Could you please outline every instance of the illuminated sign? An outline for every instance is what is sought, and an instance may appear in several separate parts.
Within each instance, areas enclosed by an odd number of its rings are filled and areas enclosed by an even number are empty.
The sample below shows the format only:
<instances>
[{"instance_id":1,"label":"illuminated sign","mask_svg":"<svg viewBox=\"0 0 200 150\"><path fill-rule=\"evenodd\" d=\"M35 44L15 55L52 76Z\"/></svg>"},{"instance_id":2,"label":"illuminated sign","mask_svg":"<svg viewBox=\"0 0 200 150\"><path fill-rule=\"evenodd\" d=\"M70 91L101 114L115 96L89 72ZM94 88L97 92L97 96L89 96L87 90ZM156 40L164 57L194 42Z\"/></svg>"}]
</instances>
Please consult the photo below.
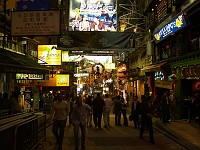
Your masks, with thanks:
<instances>
[{"instance_id":1,"label":"illuminated sign","mask_svg":"<svg viewBox=\"0 0 200 150\"><path fill-rule=\"evenodd\" d=\"M81 56L69 56L69 52L67 51L62 51L62 62L75 62L80 61Z\"/></svg>"},{"instance_id":2,"label":"illuminated sign","mask_svg":"<svg viewBox=\"0 0 200 150\"><path fill-rule=\"evenodd\" d=\"M43 80L44 79L44 75L42 74L23 74L17 73L16 75L16 79L19 80Z\"/></svg>"},{"instance_id":3,"label":"illuminated sign","mask_svg":"<svg viewBox=\"0 0 200 150\"><path fill-rule=\"evenodd\" d=\"M94 56L98 55L102 55L100 56L107 55L117 55L117 51L113 51L99 50L80 50L82 51L78 50L69 50L69 55L87 55L85 54L96 55Z\"/></svg>"},{"instance_id":4,"label":"illuminated sign","mask_svg":"<svg viewBox=\"0 0 200 150\"><path fill-rule=\"evenodd\" d=\"M154 79L157 80L158 79L163 80L164 78L164 73L160 71L159 72L155 72L155 76Z\"/></svg>"},{"instance_id":5,"label":"illuminated sign","mask_svg":"<svg viewBox=\"0 0 200 150\"><path fill-rule=\"evenodd\" d=\"M88 77L89 75L89 73L82 73L78 74L74 74L74 77Z\"/></svg>"},{"instance_id":6,"label":"illuminated sign","mask_svg":"<svg viewBox=\"0 0 200 150\"><path fill-rule=\"evenodd\" d=\"M82 0L80 1L70 0L70 8L69 13L70 11L69 24L69 30L72 31L116 31L117 27L116 28L117 23L117 19L116 15L117 9L116 4L116 0L111 0L107 1L103 0L97 0L93 1L89 0Z\"/></svg>"},{"instance_id":7,"label":"illuminated sign","mask_svg":"<svg viewBox=\"0 0 200 150\"><path fill-rule=\"evenodd\" d=\"M56 86L69 86L69 75L63 75L57 74L56 77Z\"/></svg>"},{"instance_id":8,"label":"illuminated sign","mask_svg":"<svg viewBox=\"0 0 200 150\"><path fill-rule=\"evenodd\" d=\"M61 50L57 50L57 45L38 45L38 63L46 65L61 65Z\"/></svg>"},{"instance_id":9,"label":"illuminated sign","mask_svg":"<svg viewBox=\"0 0 200 150\"><path fill-rule=\"evenodd\" d=\"M105 68L106 69L115 69L115 63L106 63L104 64Z\"/></svg>"},{"instance_id":10,"label":"illuminated sign","mask_svg":"<svg viewBox=\"0 0 200 150\"><path fill-rule=\"evenodd\" d=\"M171 21L159 30L154 34L154 38L156 39L156 42L158 42L165 38L167 36L174 33L175 32L180 29L186 26L186 23L184 19L183 14L182 14L178 16Z\"/></svg>"}]
</instances>

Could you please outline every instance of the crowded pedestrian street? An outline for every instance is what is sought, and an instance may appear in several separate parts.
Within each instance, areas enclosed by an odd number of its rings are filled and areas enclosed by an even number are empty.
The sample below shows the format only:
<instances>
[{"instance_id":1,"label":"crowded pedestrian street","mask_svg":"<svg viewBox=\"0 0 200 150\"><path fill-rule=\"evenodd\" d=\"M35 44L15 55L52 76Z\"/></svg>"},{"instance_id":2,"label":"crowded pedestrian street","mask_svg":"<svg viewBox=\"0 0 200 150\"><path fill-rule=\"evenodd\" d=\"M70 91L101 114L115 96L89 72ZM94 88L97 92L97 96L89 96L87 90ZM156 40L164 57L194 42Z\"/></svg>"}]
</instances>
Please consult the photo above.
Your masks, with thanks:
<instances>
[{"instance_id":1,"label":"crowded pedestrian street","mask_svg":"<svg viewBox=\"0 0 200 150\"><path fill-rule=\"evenodd\" d=\"M140 150L147 150L145 149L152 150L196 150L200 149L200 145L199 141L200 139L199 130L198 126L190 124L185 121L179 121L173 122L167 125L164 125L157 120L159 119L154 119L154 132L155 144L151 144L149 141L149 135L147 130L145 130L144 136L143 140L139 138L139 129L133 127L133 122L129 121L129 126L114 126L114 117L112 114L111 121L111 127L99 129L95 129L94 127L87 127L86 140L86 149L89 150L133 150L131 149ZM41 142L34 150L56 150L56 144L54 136L51 131L51 125L47 129L46 141ZM66 126L64 139L63 144L63 150L74 150L73 135L73 126L68 124Z\"/></svg>"}]
</instances>

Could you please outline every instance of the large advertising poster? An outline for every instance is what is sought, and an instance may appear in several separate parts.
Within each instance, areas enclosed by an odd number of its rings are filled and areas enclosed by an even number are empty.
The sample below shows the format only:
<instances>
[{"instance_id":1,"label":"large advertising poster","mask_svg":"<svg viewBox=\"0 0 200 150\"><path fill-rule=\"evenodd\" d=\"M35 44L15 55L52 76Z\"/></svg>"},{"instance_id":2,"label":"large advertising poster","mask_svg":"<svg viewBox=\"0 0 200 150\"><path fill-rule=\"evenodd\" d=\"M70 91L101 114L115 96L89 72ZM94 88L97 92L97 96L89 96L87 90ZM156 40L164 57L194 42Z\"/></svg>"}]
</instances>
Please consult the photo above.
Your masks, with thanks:
<instances>
[{"instance_id":1,"label":"large advertising poster","mask_svg":"<svg viewBox=\"0 0 200 150\"><path fill-rule=\"evenodd\" d=\"M116 4L116 0L70 0L70 5L69 24L69 30L72 31L116 31L117 18L116 15L117 9Z\"/></svg>"},{"instance_id":2,"label":"large advertising poster","mask_svg":"<svg viewBox=\"0 0 200 150\"><path fill-rule=\"evenodd\" d=\"M38 63L46 65L61 65L61 50L57 50L57 45L38 45Z\"/></svg>"}]
</instances>

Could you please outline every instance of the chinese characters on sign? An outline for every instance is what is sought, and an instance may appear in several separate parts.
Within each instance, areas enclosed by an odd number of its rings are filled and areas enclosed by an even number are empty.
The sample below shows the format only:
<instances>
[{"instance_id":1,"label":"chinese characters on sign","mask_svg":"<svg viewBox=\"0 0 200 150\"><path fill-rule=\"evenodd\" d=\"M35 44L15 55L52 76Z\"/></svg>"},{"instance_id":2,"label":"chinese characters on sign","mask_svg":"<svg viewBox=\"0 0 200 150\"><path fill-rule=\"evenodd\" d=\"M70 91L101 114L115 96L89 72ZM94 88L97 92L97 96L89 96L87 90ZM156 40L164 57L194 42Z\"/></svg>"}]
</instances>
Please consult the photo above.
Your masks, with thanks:
<instances>
[{"instance_id":1,"label":"chinese characters on sign","mask_svg":"<svg viewBox=\"0 0 200 150\"><path fill-rule=\"evenodd\" d=\"M22 12L12 12L11 31L11 35L14 36L25 36L32 35L59 35L60 33L60 12L58 11L24 11Z\"/></svg>"}]
</instances>

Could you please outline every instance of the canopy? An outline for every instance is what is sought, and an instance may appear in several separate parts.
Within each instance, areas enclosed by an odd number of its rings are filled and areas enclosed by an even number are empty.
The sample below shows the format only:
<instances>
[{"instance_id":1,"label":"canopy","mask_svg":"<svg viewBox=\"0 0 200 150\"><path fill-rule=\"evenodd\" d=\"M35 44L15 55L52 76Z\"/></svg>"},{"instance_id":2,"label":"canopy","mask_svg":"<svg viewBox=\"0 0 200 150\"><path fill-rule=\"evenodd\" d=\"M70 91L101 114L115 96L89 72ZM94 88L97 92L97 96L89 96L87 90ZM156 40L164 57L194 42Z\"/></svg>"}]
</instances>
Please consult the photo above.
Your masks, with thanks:
<instances>
[{"instance_id":1,"label":"canopy","mask_svg":"<svg viewBox=\"0 0 200 150\"><path fill-rule=\"evenodd\" d=\"M0 72L5 73L26 73L35 74L33 73L42 74L49 74L49 70L44 66L42 66L33 60L34 59L29 58L25 55L20 54L7 50L0 48Z\"/></svg>"}]
</instances>

